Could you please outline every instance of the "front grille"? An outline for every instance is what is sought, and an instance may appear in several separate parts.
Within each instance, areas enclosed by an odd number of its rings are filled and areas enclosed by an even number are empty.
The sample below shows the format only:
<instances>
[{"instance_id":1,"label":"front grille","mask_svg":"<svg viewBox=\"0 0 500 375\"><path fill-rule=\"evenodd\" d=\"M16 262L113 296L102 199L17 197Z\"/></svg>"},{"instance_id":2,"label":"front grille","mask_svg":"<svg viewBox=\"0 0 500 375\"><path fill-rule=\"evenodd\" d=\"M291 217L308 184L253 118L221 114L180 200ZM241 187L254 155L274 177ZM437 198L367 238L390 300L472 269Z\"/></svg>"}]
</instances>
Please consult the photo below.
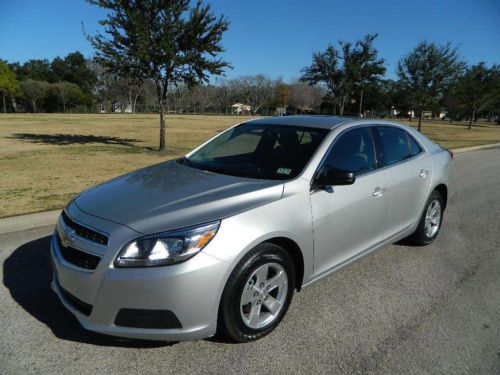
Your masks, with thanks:
<instances>
[{"instance_id":1,"label":"front grille","mask_svg":"<svg viewBox=\"0 0 500 375\"><path fill-rule=\"evenodd\" d=\"M105 246L108 244L108 240L107 236L81 225L77 223L70 219L63 210L61 215L66 226L74 230L75 233L79 236L89 240Z\"/></svg>"},{"instance_id":2,"label":"front grille","mask_svg":"<svg viewBox=\"0 0 500 375\"><path fill-rule=\"evenodd\" d=\"M95 270L101 258L98 256L81 251L73 247L69 246L65 247L62 242L60 237L58 233L57 238L60 252L64 259L68 262L78 267L89 270Z\"/></svg>"},{"instance_id":3,"label":"front grille","mask_svg":"<svg viewBox=\"0 0 500 375\"><path fill-rule=\"evenodd\" d=\"M58 284L59 288L62 294L67 301L68 302L77 310L83 314L87 316L90 316L93 306L84 302L80 300L64 289Z\"/></svg>"}]
</instances>

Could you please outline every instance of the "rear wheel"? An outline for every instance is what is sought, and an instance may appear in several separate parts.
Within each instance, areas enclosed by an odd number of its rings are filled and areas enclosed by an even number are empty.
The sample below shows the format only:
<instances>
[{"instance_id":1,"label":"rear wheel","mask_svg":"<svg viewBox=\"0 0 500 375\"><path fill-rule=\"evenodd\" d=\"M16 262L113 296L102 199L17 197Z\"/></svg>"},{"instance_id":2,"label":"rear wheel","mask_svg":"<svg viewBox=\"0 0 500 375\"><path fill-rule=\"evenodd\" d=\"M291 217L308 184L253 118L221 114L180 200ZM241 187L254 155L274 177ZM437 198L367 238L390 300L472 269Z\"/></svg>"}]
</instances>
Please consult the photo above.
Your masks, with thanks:
<instances>
[{"instance_id":1,"label":"rear wheel","mask_svg":"<svg viewBox=\"0 0 500 375\"><path fill-rule=\"evenodd\" d=\"M441 228L443 217L443 211L444 207L443 203L443 199L441 195L438 191L433 191L427 202L418 226L417 229L413 235L409 237L409 240L416 245L426 245L432 243L439 233Z\"/></svg>"},{"instance_id":2,"label":"rear wheel","mask_svg":"<svg viewBox=\"0 0 500 375\"><path fill-rule=\"evenodd\" d=\"M295 283L295 271L292 259L284 249L271 243L264 243L259 245L243 258L234 269L227 283L222 296L219 317L220 329L231 339L237 342L246 342L258 339L268 334L277 326L284 316L292 299Z\"/></svg>"}]
</instances>

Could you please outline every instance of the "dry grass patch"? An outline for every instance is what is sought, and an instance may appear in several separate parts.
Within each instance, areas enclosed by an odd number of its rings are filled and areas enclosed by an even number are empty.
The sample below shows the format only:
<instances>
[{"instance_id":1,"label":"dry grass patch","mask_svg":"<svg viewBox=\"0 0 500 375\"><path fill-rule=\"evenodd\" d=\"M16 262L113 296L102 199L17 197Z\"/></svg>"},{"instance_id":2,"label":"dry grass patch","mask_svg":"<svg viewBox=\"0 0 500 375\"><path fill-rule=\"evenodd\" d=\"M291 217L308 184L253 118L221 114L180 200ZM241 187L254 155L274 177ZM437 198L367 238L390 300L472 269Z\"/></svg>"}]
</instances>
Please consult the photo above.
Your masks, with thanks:
<instances>
[{"instance_id":1,"label":"dry grass patch","mask_svg":"<svg viewBox=\"0 0 500 375\"><path fill-rule=\"evenodd\" d=\"M88 187L133 170L182 155L212 136L232 125L247 119L249 117L223 116L167 116L167 152L161 155L153 151L158 144L159 118L155 115L129 115L109 114L89 115L35 114L0 114L0 217L60 208L75 194ZM468 131L465 124L451 124L440 122L424 122L422 130L425 134L445 147L453 148L500 142L500 126L482 124ZM415 127L418 123L414 121L410 124Z\"/></svg>"},{"instance_id":2,"label":"dry grass patch","mask_svg":"<svg viewBox=\"0 0 500 375\"><path fill-rule=\"evenodd\" d=\"M467 129L469 123L463 122L458 122L450 123L446 121L425 121L422 125L422 133L435 142L446 148L457 148L496 143L500 143L500 126L485 122L474 123L472 129ZM400 121L403 123L411 126L417 128L418 124L418 120L412 121Z\"/></svg>"},{"instance_id":3,"label":"dry grass patch","mask_svg":"<svg viewBox=\"0 0 500 375\"><path fill-rule=\"evenodd\" d=\"M114 177L139 168L164 161L184 154L202 142L228 127L246 119L245 117L222 116L167 116L167 151L160 155L153 150L157 147L159 127L159 117L154 115L79 115L42 114L32 115L20 115L0 115L0 217L60 208L75 194L89 187Z\"/></svg>"}]
</instances>

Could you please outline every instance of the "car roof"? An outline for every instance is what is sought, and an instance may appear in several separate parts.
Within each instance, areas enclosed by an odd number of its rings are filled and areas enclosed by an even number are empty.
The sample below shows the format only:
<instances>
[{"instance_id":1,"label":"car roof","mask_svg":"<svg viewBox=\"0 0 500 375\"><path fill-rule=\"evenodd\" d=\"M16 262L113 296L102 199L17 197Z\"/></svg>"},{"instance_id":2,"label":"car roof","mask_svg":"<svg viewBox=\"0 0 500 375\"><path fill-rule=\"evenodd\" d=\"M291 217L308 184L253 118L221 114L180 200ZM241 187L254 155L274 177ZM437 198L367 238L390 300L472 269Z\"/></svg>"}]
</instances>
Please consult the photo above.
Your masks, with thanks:
<instances>
[{"instance_id":1,"label":"car roof","mask_svg":"<svg viewBox=\"0 0 500 375\"><path fill-rule=\"evenodd\" d=\"M333 116L314 115L298 115L294 116L266 117L247 121L244 123L251 124L279 125L296 126L327 129L330 130L343 123L355 121L357 119Z\"/></svg>"},{"instance_id":2,"label":"car roof","mask_svg":"<svg viewBox=\"0 0 500 375\"><path fill-rule=\"evenodd\" d=\"M249 120L242 123L249 124L276 125L304 127L331 130L338 128L343 129L358 125L383 125L396 126L404 129L411 133L413 136L422 135L408 125L382 119L364 118L355 118L321 115L295 115L291 116L267 117Z\"/></svg>"}]
</instances>

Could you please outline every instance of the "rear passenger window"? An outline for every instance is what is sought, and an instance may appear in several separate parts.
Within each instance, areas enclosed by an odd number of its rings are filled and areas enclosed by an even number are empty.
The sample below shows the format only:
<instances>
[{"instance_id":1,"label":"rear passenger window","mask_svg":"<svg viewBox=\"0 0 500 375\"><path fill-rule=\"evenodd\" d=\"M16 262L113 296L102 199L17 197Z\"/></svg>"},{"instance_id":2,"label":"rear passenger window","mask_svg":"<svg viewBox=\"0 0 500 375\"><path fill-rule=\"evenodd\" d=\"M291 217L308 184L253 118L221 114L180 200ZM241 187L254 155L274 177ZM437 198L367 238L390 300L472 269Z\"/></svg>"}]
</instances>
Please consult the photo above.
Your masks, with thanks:
<instances>
[{"instance_id":1,"label":"rear passenger window","mask_svg":"<svg viewBox=\"0 0 500 375\"><path fill-rule=\"evenodd\" d=\"M326 158L325 164L330 167L355 173L361 173L369 171L376 168L373 141L369 128L360 128L351 130L341 136L334 144Z\"/></svg>"},{"instance_id":2,"label":"rear passenger window","mask_svg":"<svg viewBox=\"0 0 500 375\"><path fill-rule=\"evenodd\" d=\"M409 143L410 143L411 155L412 156L419 154L422 150L418 143L415 140L412 136L408 135Z\"/></svg>"},{"instance_id":3,"label":"rear passenger window","mask_svg":"<svg viewBox=\"0 0 500 375\"><path fill-rule=\"evenodd\" d=\"M407 158L411 156L410 148L409 146L407 132L401 129L390 127L377 127L380 138L382 149L382 157L385 165L396 163Z\"/></svg>"}]
</instances>

